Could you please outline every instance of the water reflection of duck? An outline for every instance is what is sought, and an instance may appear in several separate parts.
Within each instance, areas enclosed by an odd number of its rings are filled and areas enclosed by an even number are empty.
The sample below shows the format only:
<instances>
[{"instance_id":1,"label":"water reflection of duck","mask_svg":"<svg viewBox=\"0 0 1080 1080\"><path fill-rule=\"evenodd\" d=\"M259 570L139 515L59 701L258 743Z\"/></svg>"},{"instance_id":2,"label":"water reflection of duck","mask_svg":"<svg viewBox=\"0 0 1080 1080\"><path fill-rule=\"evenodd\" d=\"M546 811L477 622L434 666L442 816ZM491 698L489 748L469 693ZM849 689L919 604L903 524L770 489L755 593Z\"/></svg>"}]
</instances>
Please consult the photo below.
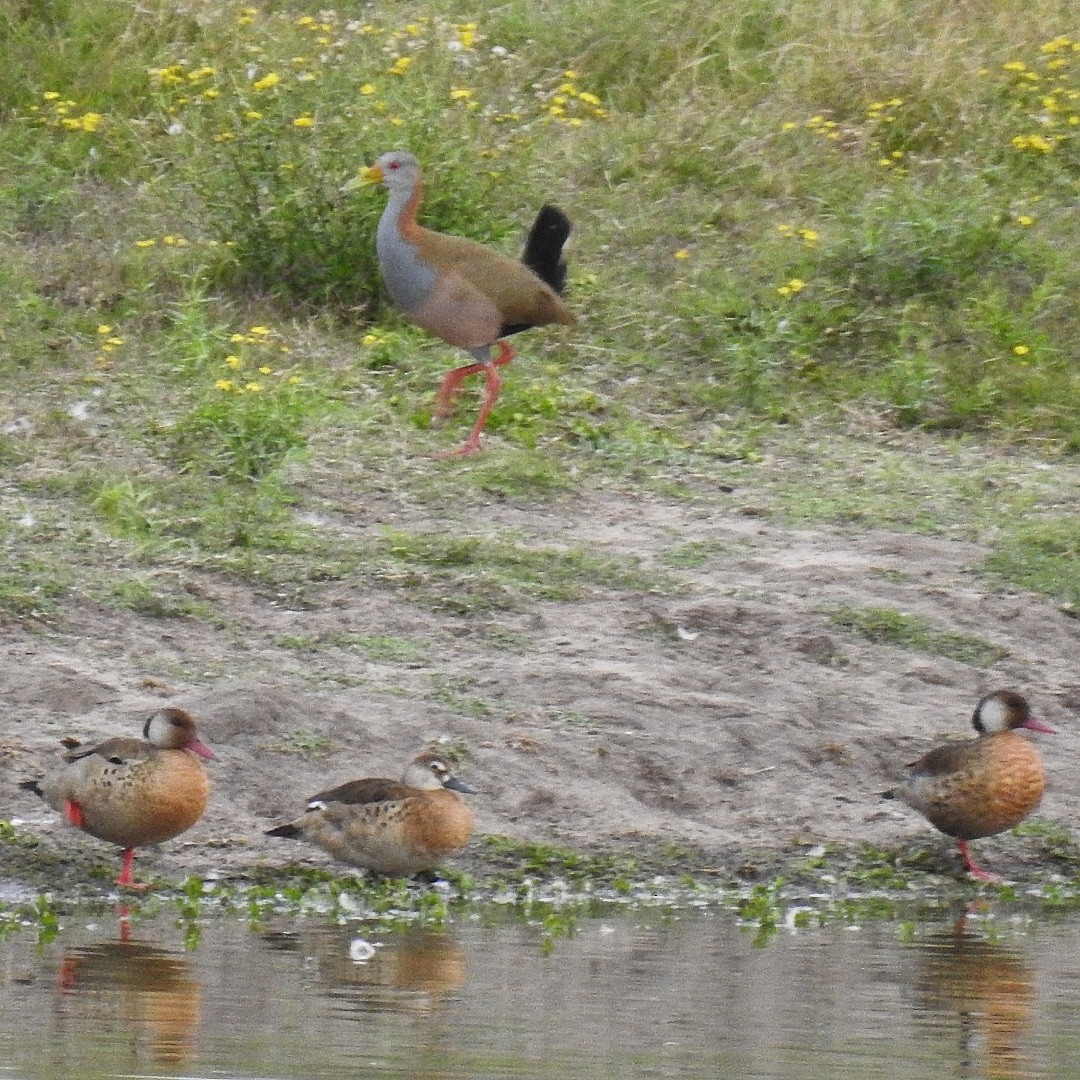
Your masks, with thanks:
<instances>
[{"instance_id":1,"label":"water reflection of duck","mask_svg":"<svg viewBox=\"0 0 1080 1080\"><path fill-rule=\"evenodd\" d=\"M938 830L957 839L959 851L970 874L983 881L996 879L973 862L967 841L997 834L1020 823L1039 805L1045 788L1045 772L1038 752L1019 733L1019 728L1054 734L1054 729L1032 715L1027 701L1015 692L1004 690L985 695L979 702L971 719L978 737L937 747L909 766L905 782L884 796L900 799L923 814Z\"/></svg>"},{"instance_id":2,"label":"water reflection of duck","mask_svg":"<svg viewBox=\"0 0 1080 1080\"><path fill-rule=\"evenodd\" d=\"M1023 1044L1031 1029L1036 994L1034 969L1015 952L991 943L967 930L966 918L959 919L951 933L932 937L921 951L916 992L920 1006L934 1016L951 1011L959 1017L964 1063L994 1078L1024 1079L1030 1075Z\"/></svg>"},{"instance_id":3,"label":"water reflection of duck","mask_svg":"<svg viewBox=\"0 0 1080 1080\"><path fill-rule=\"evenodd\" d=\"M374 947L358 949L356 929L346 926L300 934L265 934L263 941L274 950L303 953L315 958L320 982L325 989L355 991L350 996L366 1011L401 1010L428 1012L465 983L468 971L465 953L452 936L437 930L414 928L379 939Z\"/></svg>"},{"instance_id":4,"label":"water reflection of duck","mask_svg":"<svg viewBox=\"0 0 1080 1080\"><path fill-rule=\"evenodd\" d=\"M124 850L123 868L116 884L139 889L132 876L134 848L168 840L187 830L200 818L207 803L210 784L199 758L215 759L212 751L199 739L194 719L185 710L169 707L158 710L145 722L142 739L116 737L86 748L74 740L64 740L69 749L62 767L37 780L23 782L20 786L40 796L72 824L95 837L120 845Z\"/></svg>"},{"instance_id":5,"label":"water reflection of duck","mask_svg":"<svg viewBox=\"0 0 1080 1080\"><path fill-rule=\"evenodd\" d=\"M181 956L145 943L120 940L103 942L66 951L61 960L57 986L63 995L77 995L80 1021L94 1020L101 1028L113 1023L122 1031L136 1030L149 1046L153 1059L163 1065L185 1064L193 1058L200 1017L200 984L191 976L186 960Z\"/></svg>"},{"instance_id":6,"label":"water reflection of duck","mask_svg":"<svg viewBox=\"0 0 1080 1080\"><path fill-rule=\"evenodd\" d=\"M469 793L473 790L455 777L446 758L436 753L423 753L407 766L400 782L377 777L352 781L313 796L307 803L307 811L301 818L267 831L270 836L308 840L341 861L387 876L409 876L433 869L441 859L465 846L471 834L474 820L470 809L454 792Z\"/></svg>"}]
</instances>

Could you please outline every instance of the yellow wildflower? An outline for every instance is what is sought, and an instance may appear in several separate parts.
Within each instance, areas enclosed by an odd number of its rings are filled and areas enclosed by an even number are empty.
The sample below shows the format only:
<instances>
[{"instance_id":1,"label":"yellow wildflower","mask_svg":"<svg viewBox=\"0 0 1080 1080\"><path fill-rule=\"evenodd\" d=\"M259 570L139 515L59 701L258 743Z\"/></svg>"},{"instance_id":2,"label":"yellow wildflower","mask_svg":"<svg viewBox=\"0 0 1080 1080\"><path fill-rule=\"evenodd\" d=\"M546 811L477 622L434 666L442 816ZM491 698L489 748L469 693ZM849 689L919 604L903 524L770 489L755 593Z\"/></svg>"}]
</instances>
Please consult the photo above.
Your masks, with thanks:
<instances>
[{"instance_id":1,"label":"yellow wildflower","mask_svg":"<svg viewBox=\"0 0 1080 1080\"><path fill-rule=\"evenodd\" d=\"M456 88L451 90L450 97L454 100L467 100L473 97L474 93L471 89L463 88Z\"/></svg>"},{"instance_id":2,"label":"yellow wildflower","mask_svg":"<svg viewBox=\"0 0 1080 1080\"><path fill-rule=\"evenodd\" d=\"M249 392L256 393L261 392L262 388L261 384L254 381L252 381L245 384L244 389Z\"/></svg>"},{"instance_id":3,"label":"yellow wildflower","mask_svg":"<svg viewBox=\"0 0 1080 1080\"><path fill-rule=\"evenodd\" d=\"M398 56L388 70L388 74L402 76L404 73L413 62L411 57L403 56Z\"/></svg>"},{"instance_id":4,"label":"yellow wildflower","mask_svg":"<svg viewBox=\"0 0 1080 1080\"><path fill-rule=\"evenodd\" d=\"M252 326L249 331L250 334L260 337L264 337L270 334L270 329L265 326L259 325L257 326Z\"/></svg>"},{"instance_id":5,"label":"yellow wildflower","mask_svg":"<svg viewBox=\"0 0 1080 1080\"><path fill-rule=\"evenodd\" d=\"M236 385L232 379L221 379L216 381L214 385L217 390L225 392L228 392L236 389Z\"/></svg>"},{"instance_id":6,"label":"yellow wildflower","mask_svg":"<svg viewBox=\"0 0 1080 1080\"><path fill-rule=\"evenodd\" d=\"M691 252L685 248L677 249L673 254L673 258L677 260L688 260L691 256Z\"/></svg>"},{"instance_id":7,"label":"yellow wildflower","mask_svg":"<svg viewBox=\"0 0 1080 1080\"><path fill-rule=\"evenodd\" d=\"M268 375L272 373L272 368L264 365L258 368L258 372L264 375Z\"/></svg>"},{"instance_id":8,"label":"yellow wildflower","mask_svg":"<svg viewBox=\"0 0 1080 1080\"><path fill-rule=\"evenodd\" d=\"M52 91L48 91L43 93L43 98L50 101L59 99L61 96L59 92Z\"/></svg>"},{"instance_id":9,"label":"yellow wildflower","mask_svg":"<svg viewBox=\"0 0 1080 1080\"><path fill-rule=\"evenodd\" d=\"M281 82L281 77L277 73L271 72L253 83L253 89L256 91L262 91L271 88Z\"/></svg>"},{"instance_id":10,"label":"yellow wildflower","mask_svg":"<svg viewBox=\"0 0 1080 1080\"><path fill-rule=\"evenodd\" d=\"M102 324L97 327L97 333L103 335L107 335L112 333L113 329L111 325L106 324Z\"/></svg>"},{"instance_id":11,"label":"yellow wildflower","mask_svg":"<svg viewBox=\"0 0 1080 1080\"><path fill-rule=\"evenodd\" d=\"M314 118L306 114L294 119L292 123L294 127L301 128L310 128L314 126Z\"/></svg>"},{"instance_id":12,"label":"yellow wildflower","mask_svg":"<svg viewBox=\"0 0 1080 1080\"><path fill-rule=\"evenodd\" d=\"M135 246L141 248L148 248L156 245L157 239L144 239L135 241Z\"/></svg>"},{"instance_id":13,"label":"yellow wildflower","mask_svg":"<svg viewBox=\"0 0 1080 1080\"><path fill-rule=\"evenodd\" d=\"M1021 214L1016 217L1016 222L1020 225L1025 226L1029 226L1033 224L1035 220L1031 215Z\"/></svg>"},{"instance_id":14,"label":"yellow wildflower","mask_svg":"<svg viewBox=\"0 0 1080 1080\"><path fill-rule=\"evenodd\" d=\"M229 367L235 370L243 365L243 358L233 354L226 357L224 363Z\"/></svg>"},{"instance_id":15,"label":"yellow wildflower","mask_svg":"<svg viewBox=\"0 0 1080 1080\"><path fill-rule=\"evenodd\" d=\"M376 85L369 83L365 83L360 87L359 92L361 95L368 96L375 94L377 91Z\"/></svg>"},{"instance_id":16,"label":"yellow wildflower","mask_svg":"<svg viewBox=\"0 0 1080 1080\"><path fill-rule=\"evenodd\" d=\"M1050 153L1054 148L1054 143L1041 134L1032 134L1014 136L1011 141L1011 145L1018 150L1032 150L1044 153Z\"/></svg>"},{"instance_id":17,"label":"yellow wildflower","mask_svg":"<svg viewBox=\"0 0 1080 1080\"><path fill-rule=\"evenodd\" d=\"M1028 345L1021 344L1014 346L1013 351L1015 355L1022 356L1026 355L1030 352L1030 348Z\"/></svg>"}]
</instances>

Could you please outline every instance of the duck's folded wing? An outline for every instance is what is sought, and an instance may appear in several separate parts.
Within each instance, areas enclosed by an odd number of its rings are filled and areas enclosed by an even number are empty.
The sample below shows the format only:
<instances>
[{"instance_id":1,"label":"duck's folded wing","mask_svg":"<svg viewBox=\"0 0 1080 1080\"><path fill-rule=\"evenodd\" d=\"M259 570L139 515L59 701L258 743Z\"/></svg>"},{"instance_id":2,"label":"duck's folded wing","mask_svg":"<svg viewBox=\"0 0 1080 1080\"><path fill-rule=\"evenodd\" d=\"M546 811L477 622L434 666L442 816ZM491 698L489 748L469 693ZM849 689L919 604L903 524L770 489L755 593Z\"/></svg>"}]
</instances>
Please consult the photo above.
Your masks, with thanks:
<instances>
[{"instance_id":1,"label":"duck's folded wing","mask_svg":"<svg viewBox=\"0 0 1080 1080\"><path fill-rule=\"evenodd\" d=\"M971 753L973 742L969 740L961 743L943 745L932 750L921 758L907 765L910 775L918 777L938 777L952 773L961 768L965 757Z\"/></svg>"},{"instance_id":2,"label":"duck's folded wing","mask_svg":"<svg viewBox=\"0 0 1080 1080\"><path fill-rule=\"evenodd\" d=\"M114 764L125 764L144 760L154 752L154 748L143 740L121 737L106 740L94 746L74 749L64 755L64 760L70 762L83 761L97 756Z\"/></svg>"},{"instance_id":3,"label":"duck's folded wing","mask_svg":"<svg viewBox=\"0 0 1080 1080\"><path fill-rule=\"evenodd\" d=\"M313 796L308 802L309 809L322 807L334 803L355 805L397 801L416 793L413 788L399 781L381 778L366 778L359 780L351 781Z\"/></svg>"}]
</instances>

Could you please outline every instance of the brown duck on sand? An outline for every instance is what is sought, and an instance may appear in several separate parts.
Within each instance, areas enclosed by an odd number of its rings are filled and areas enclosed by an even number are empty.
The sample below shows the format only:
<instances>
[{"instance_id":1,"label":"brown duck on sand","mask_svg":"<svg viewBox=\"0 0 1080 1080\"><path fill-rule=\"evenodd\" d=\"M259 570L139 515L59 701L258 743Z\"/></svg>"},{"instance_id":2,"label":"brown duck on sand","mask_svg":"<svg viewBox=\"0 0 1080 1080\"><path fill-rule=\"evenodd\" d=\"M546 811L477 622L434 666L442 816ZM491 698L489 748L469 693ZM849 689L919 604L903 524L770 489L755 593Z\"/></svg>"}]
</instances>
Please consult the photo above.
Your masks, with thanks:
<instances>
[{"instance_id":1,"label":"brown duck on sand","mask_svg":"<svg viewBox=\"0 0 1080 1080\"><path fill-rule=\"evenodd\" d=\"M472 790L453 776L446 758L429 752L414 758L399 781L381 778L358 779L317 794L308 801L307 812L298 819L268 831L266 835L310 841L341 861L386 876L410 876L432 869L444 857L464 847L473 831L473 816L467 804L454 793Z\"/></svg>"},{"instance_id":2,"label":"brown duck on sand","mask_svg":"<svg viewBox=\"0 0 1080 1080\"><path fill-rule=\"evenodd\" d=\"M908 775L904 783L883 795L901 800L924 815L939 831L958 839L958 848L968 872L978 879L992 881L997 879L974 863L967 842L999 833L1020 823L1039 806L1045 787L1045 775L1041 758L1035 748L1019 733L1019 728L1053 734L1055 729L1032 715L1027 701L1018 693L1002 689L980 699L971 721L978 735L975 739L939 746L908 766Z\"/></svg>"},{"instance_id":3,"label":"brown duck on sand","mask_svg":"<svg viewBox=\"0 0 1080 1080\"><path fill-rule=\"evenodd\" d=\"M73 740L65 742L70 748L61 767L39 780L23 782L20 786L38 795L76 827L100 839L120 845L124 850L123 868L116 884L139 889L132 876L134 848L169 840L191 827L201 816L208 800L209 782L200 758L215 759L214 753L199 739L195 720L183 709L168 707L157 711L145 722L142 739L116 737L87 748Z\"/></svg>"}]
</instances>

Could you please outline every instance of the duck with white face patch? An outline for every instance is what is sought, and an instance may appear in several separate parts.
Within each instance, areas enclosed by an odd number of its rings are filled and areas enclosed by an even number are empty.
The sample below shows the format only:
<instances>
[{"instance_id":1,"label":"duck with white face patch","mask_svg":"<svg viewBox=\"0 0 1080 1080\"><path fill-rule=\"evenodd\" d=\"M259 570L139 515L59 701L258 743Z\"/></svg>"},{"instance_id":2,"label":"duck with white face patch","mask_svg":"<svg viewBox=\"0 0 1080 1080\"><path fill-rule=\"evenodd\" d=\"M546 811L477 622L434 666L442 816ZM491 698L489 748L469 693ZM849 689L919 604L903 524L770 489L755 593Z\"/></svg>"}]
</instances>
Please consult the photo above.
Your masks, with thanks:
<instances>
[{"instance_id":1,"label":"duck with white face patch","mask_svg":"<svg viewBox=\"0 0 1080 1080\"><path fill-rule=\"evenodd\" d=\"M1001 690L985 695L977 705L971 720L978 737L937 747L907 767L908 774L903 784L883 794L888 798L897 798L923 814L936 829L958 840L958 848L968 873L979 880L996 881L995 877L974 863L968 841L994 835L1017 825L1039 806L1045 789L1045 772L1039 752L1018 732L1025 730L1053 734L1056 730L1033 715L1025 698L1013 690Z\"/></svg>"}]
</instances>

